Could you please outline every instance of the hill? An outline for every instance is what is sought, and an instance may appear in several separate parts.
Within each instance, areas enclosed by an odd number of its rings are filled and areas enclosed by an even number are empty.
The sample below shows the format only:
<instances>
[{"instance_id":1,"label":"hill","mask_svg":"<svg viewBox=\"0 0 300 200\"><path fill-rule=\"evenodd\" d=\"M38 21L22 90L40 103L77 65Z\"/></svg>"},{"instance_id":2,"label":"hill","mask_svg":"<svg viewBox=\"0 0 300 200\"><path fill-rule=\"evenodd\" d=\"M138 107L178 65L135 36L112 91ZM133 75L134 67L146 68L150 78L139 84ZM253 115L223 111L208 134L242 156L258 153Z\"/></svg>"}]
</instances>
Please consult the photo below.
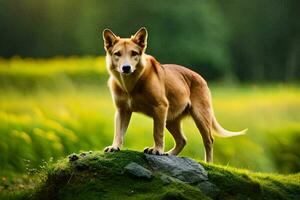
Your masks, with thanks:
<instances>
[{"instance_id":1,"label":"hill","mask_svg":"<svg viewBox=\"0 0 300 200\"><path fill-rule=\"evenodd\" d=\"M285 176L281 175L256 173L245 170L196 162L189 158L170 156L151 156L138 152L126 150L114 153L104 154L101 152L85 152L78 154L73 154L68 157L48 165L38 176L43 178L40 183L34 189L30 189L15 193L9 192L5 192L0 195L1 199L300 199L300 174L289 175Z\"/></svg>"}]
</instances>

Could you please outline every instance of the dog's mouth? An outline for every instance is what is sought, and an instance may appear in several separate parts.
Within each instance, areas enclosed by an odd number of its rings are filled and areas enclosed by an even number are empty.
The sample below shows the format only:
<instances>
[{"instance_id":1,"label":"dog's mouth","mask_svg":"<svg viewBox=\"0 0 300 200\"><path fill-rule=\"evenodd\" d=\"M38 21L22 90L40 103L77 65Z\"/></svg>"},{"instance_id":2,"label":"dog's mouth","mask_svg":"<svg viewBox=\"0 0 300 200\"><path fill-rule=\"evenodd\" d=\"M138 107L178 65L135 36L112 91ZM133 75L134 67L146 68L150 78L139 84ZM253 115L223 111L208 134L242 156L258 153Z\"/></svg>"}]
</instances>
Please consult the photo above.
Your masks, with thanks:
<instances>
[{"instance_id":1,"label":"dog's mouth","mask_svg":"<svg viewBox=\"0 0 300 200\"><path fill-rule=\"evenodd\" d=\"M134 73L135 69L125 70L120 70L119 68L115 70L118 71L120 74L129 76L130 75Z\"/></svg>"},{"instance_id":2,"label":"dog's mouth","mask_svg":"<svg viewBox=\"0 0 300 200\"><path fill-rule=\"evenodd\" d=\"M130 71L132 72L121 72L121 74L128 76L132 74L133 74L134 71Z\"/></svg>"},{"instance_id":3,"label":"dog's mouth","mask_svg":"<svg viewBox=\"0 0 300 200\"><path fill-rule=\"evenodd\" d=\"M128 75L132 73L131 70L129 71L122 71L122 74L124 74Z\"/></svg>"}]
</instances>

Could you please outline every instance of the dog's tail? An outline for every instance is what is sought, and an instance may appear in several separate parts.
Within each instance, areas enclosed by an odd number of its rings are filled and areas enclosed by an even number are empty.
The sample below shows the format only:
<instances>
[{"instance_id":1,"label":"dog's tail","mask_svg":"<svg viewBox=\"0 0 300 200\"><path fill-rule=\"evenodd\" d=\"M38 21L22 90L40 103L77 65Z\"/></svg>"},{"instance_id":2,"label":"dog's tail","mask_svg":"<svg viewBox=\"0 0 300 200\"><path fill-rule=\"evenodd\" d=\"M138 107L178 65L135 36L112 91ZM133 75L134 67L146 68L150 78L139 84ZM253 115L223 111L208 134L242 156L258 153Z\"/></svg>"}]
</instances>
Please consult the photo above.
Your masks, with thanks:
<instances>
[{"instance_id":1,"label":"dog's tail","mask_svg":"<svg viewBox=\"0 0 300 200\"><path fill-rule=\"evenodd\" d=\"M213 114L212 126L215 131L213 131L213 135L220 137L230 137L234 136L241 135L245 134L248 129L245 129L241 131L236 132L230 131L229 131L225 129L220 125L216 119L216 118Z\"/></svg>"}]
</instances>

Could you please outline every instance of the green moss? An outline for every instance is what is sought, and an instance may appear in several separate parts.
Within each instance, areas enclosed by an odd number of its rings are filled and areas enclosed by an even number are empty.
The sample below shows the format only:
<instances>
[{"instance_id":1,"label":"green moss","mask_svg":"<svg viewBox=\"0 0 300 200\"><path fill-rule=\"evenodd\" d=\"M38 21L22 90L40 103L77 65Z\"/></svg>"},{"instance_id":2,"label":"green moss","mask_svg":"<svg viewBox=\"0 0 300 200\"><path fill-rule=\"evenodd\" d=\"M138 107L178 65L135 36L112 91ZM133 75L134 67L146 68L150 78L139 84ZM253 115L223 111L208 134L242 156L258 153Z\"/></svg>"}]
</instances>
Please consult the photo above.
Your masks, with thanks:
<instances>
[{"instance_id":1,"label":"green moss","mask_svg":"<svg viewBox=\"0 0 300 200\"><path fill-rule=\"evenodd\" d=\"M23 198L38 199L171 199L210 199L194 186L182 183L172 183L166 186L161 180L159 174L155 173L153 179L137 179L123 172L124 167L131 162L135 162L150 170L143 153L131 151L122 151L114 153L87 152L82 156L78 155L79 159L75 161L70 162L68 158L63 159L49 166L44 173L45 180L34 190L27 191L15 195L11 193L6 195L4 199L19 199ZM245 170L209 164L202 163L208 172L210 181L219 187L220 191L219 199L300 199L300 174L286 176L270 174L255 173Z\"/></svg>"},{"instance_id":2,"label":"green moss","mask_svg":"<svg viewBox=\"0 0 300 200\"><path fill-rule=\"evenodd\" d=\"M43 199L174 199L175 196L180 199L195 199L195 197L201 197L205 200L205 196L200 191L189 185L178 183L176 184L164 185L157 174L151 180L137 179L130 176L124 173L124 167L131 162L135 162L147 168L149 168L144 158L144 154L132 151L122 151L114 153L104 154L98 152L90 153L87 152L84 157L79 156L78 160L71 162L66 159L59 161L48 169L48 174L46 182L38 188L34 198L39 199L43 196Z\"/></svg>"},{"instance_id":3,"label":"green moss","mask_svg":"<svg viewBox=\"0 0 300 200\"><path fill-rule=\"evenodd\" d=\"M288 175L284 175L256 173L251 172L247 170L243 170L234 168L202 163L208 171L209 175L209 180L217 185L221 190L221 194L225 199L229 199L232 197L244 199L246 197L253 199L300 199L300 174Z\"/></svg>"}]
</instances>

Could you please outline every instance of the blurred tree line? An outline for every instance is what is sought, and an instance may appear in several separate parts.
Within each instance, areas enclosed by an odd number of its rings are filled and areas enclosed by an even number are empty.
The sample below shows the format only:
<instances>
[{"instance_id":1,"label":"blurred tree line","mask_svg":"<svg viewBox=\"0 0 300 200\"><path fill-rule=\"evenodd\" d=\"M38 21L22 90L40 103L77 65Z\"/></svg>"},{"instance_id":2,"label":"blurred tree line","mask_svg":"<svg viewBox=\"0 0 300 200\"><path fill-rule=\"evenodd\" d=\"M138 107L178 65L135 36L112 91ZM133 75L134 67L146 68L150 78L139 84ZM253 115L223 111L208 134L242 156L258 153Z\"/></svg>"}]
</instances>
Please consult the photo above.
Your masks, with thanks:
<instances>
[{"instance_id":1,"label":"blurred tree line","mask_svg":"<svg viewBox=\"0 0 300 200\"><path fill-rule=\"evenodd\" d=\"M125 37L129 36L142 26L146 26L149 32L148 53L154 55L162 63L175 63L185 65L199 72L207 79L217 79L236 78L242 81L292 81L299 80L300 74L300 31L299 27L300 13L300 0L254 0L250 1L236 0L201 0L197 1L189 0L153 0L149 1L135 0L91 0L87 1L73 0L0 0L0 56L7 57L18 55L25 57L51 57L61 55L104 55L101 31L105 28L110 28L118 35Z\"/></svg>"}]
</instances>

